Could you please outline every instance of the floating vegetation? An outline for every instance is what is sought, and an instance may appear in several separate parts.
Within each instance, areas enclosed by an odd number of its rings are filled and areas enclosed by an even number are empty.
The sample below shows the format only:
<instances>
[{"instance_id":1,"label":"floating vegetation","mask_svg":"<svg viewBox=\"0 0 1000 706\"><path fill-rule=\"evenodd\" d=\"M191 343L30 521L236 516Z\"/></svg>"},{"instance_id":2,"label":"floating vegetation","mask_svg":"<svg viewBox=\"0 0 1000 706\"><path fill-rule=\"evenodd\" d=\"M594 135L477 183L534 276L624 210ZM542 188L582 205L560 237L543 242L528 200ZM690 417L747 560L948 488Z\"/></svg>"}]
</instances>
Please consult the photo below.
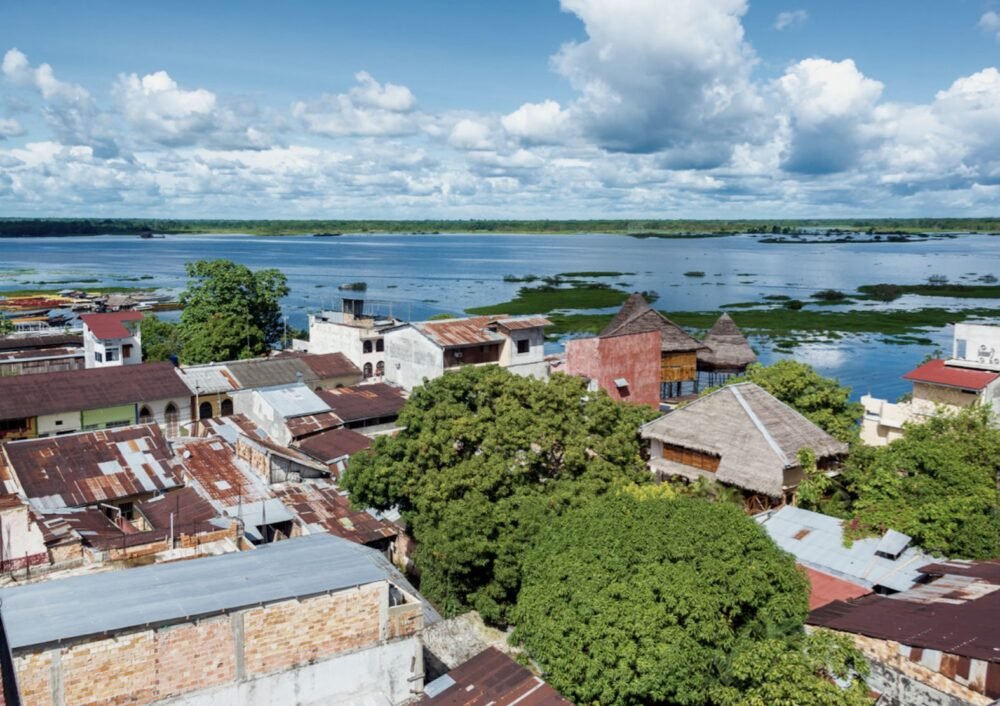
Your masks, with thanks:
<instances>
[{"instance_id":1,"label":"floating vegetation","mask_svg":"<svg viewBox=\"0 0 1000 706\"><path fill-rule=\"evenodd\" d=\"M502 279L504 282L517 283L530 283L539 280L538 275L525 275L521 276L510 274L505 274Z\"/></svg>"},{"instance_id":2,"label":"floating vegetation","mask_svg":"<svg viewBox=\"0 0 1000 706\"><path fill-rule=\"evenodd\" d=\"M817 292L812 295L812 298L826 302L843 302L847 297L843 292L833 289L825 289Z\"/></svg>"},{"instance_id":3,"label":"floating vegetation","mask_svg":"<svg viewBox=\"0 0 1000 706\"><path fill-rule=\"evenodd\" d=\"M637 273L631 272L601 271L581 271L579 272L573 272L559 273L556 277L577 278L594 278L617 277L633 275Z\"/></svg>"},{"instance_id":4,"label":"floating vegetation","mask_svg":"<svg viewBox=\"0 0 1000 706\"><path fill-rule=\"evenodd\" d=\"M683 273L685 277L698 278L705 276L705 272L701 271L689 271L684 273Z\"/></svg>"},{"instance_id":5,"label":"floating vegetation","mask_svg":"<svg viewBox=\"0 0 1000 706\"><path fill-rule=\"evenodd\" d=\"M339 285L338 289L342 290L351 291L363 291L367 290L367 282L353 282Z\"/></svg>"}]
</instances>

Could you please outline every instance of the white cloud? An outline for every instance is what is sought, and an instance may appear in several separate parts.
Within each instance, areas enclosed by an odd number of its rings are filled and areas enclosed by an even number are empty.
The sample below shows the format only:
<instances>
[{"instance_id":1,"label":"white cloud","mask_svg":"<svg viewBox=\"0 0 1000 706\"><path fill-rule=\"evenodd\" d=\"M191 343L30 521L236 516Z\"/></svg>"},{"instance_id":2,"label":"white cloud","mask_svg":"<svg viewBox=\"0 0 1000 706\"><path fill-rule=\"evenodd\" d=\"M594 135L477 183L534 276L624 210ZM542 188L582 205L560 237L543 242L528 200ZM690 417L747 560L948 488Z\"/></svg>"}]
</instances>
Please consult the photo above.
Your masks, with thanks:
<instances>
[{"instance_id":1,"label":"white cloud","mask_svg":"<svg viewBox=\"0 0 1000 706\"><path fill-rule=\"evenodd\" d=\"M553 100L546 100L541 103L525 103L515 111L502 117L501 124L507 133L526 142L538 144L556 144L566 141L570 135L571 128L569 112L561 108L559 103Z\"/></svg>"},{"instance_id":2,"label":"white cloud","mask_svg":"<svg viewBox=\"0 0 1000 706\"><path fill-rule=\"evenodd\" d=\"M993 34L998 42L1000 42L1000 14L994 11L986 11L981 17L978 23L978 27L988 33Z\"/></svg>"},{"instance_id":3,"label":"white cloud","mask_svg":"<svg viewBox=\"0 0 1000 706\"><path fill-rule=\"evenodd\" d=\"M745 40L741 19L748 7L745 0L614 0L562 0L562 8L576 14L584 23L588 38L583 42L566 44L553 60L555 66L582 94L569 109L573 118L596 144L608 150L640 153L689 147L692 143L713 142L723 147L710 151L724 159L732 142L750 136L758 127L756 119L761 106L749 74L756 60L753 50Z\"/></svg>"},{"instance_id":4,"label":"white cloud","mask_svg":"<svg viewBox=\"0 0 1000 706\"><path fill-rule=\"evenodd\" d=\"M197 145L210 145L222 148L239 148L258 149L270 146L273 141L267 130L253 123L258 117L255 105L250 105L241 111L239 106L222 105L214 93L202 88L184 89L164 70L140 77L136 74L119 75L113 89L123 116L133 130L136 141L141 144L150 142L173 147Z\"/></svg>"},{"instance_id":5,"label":"white cloud","mask_svg":"<svg viewBox=\"0 0 1000 706\"><path fill-rule=\"evenodd\" d=\"M15 119L8 119L0 118L0 140L12 137L17 137L25 134L27 132L22 125Z\"/></svg>"},{"instance_id":6,"label":"white cloud","mask_svg":"<svg viewBox=\"0 0 1000 706\"><path fill-rule=\"evenodd\" d=\"M317 100L309 102L301 101L293 105L292 114L301 121L307 131L329 137L366 136L398 136L412 134L417 131L417 123L412 114L416 106L416 99L407 87L390 83L380 84L368 73L361 71L354 76L358 84L346 94L324 95Z\"/></svg>"},{"instance_id":7,"label":"white cloud","mask_svg":"<svg viewBox=\"0 0 1000 706\"><path fill-rule=\"evenodd\" d=\"M455 123L449 135L448 142L454 147L464 150L483 150L490 149L493 145L490 127L484 123L473 119L464 118Z\"/></svg>"},{"instance_id":8,"label":"white cloud","mask_svg":"<svg viewBox=\"0 0 1000 706\"><path fill-rule=\"evenodd\" d=\"M802 25L808 20L808 14L806 10L800 9L780 12L775 19L774 28L779 31L790 28Z\"/></svg>"},{"instance_id":9,"label":"white cloud","mask_svg":"<svg viewBox=\"0 0 1000 706\"><path fill-rule=\"evenodd\" d=\"M806 59L792 66L775 83L776 92L788 113L790 141L783 165L788 171L818 174L845 171L855 165L865 145L874 110L883 90L883 84L864 76L850 59L838 62L821 59Z\"/></svg>"},{"instance_id":10,"label":"white cloud","mask_svg":"<svg viewBox=\"0 0 1000 706\"><path fill-rule=\"evenodd\" d=\"M61 100L69 102L81 102L89 99L90 95L84 88L75 84L62 82L56 79L54 72L50 65L45 63L33 68L25 55L16 48L12 48L5 53L2 65L2 71L5 77L16 85L32 87L38 90L45 100Z\"/></svg>"}]
</instances>

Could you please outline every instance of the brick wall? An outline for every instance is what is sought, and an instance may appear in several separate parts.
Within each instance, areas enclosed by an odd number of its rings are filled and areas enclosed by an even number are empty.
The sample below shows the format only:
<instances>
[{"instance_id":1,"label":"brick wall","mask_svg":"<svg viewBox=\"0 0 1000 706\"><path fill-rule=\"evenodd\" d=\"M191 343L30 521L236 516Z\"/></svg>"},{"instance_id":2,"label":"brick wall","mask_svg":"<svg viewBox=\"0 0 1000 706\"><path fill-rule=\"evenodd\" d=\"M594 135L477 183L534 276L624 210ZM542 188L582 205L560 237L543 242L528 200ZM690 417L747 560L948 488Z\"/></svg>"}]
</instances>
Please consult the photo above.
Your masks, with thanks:
<instances>
[{"instance_id":1,"label":"brick wall","mask_svg":"<svg viewBox=\"0 0 1000 706\"><path fill-rule=\"evenodd\" d=\"M417 603L388 608L388 584L383 582L300 600L292 600L247 609L194 622L118 634L110 638L90 640L34 652L15 651L14 663L24 706L56 704L102 706L142 704L219 687L293 669L341 655L376 647L392 640L412 637L422 628L422 607Z\"/></svg>"}]
</instances>

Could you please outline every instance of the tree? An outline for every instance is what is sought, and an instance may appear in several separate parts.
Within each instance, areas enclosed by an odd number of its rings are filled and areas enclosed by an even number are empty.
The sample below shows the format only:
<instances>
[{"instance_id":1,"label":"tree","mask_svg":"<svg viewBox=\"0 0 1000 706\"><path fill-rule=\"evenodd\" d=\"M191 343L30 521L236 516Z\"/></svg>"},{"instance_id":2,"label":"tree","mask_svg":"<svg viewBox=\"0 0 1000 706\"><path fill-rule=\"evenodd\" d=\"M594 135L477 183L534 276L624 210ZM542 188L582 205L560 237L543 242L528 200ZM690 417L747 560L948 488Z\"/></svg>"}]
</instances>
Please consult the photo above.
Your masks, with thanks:
<instances>
[{"instance_id":1,"label":"tree","mask_svg":"<svg viewBox=\"0 0 1000 706\"><path fill-rule=\"evenodd\" d=\"M255 272L243 265L222 259L196 261L185 265L188 281L187 289L179 296L183 309L180 325L184 345L183 354L185 363L201 363L265 355L283 334L280 300L289 293L286 276L276 269L266 269Z\"/></svg>"},{"instance_id":2,"label":"tree","mask_svg":"<svg viewBox=\"0 0 1000 706\"><path fill-rule=\"evenodd\" d=\"M399 416L402 432L395 437L378 437L371 451L353 456L341 482L358 506L385 509L398 505L419 545L414 558L421 577L421 590L449 614L464 608L478 609L486 621L505 624L520 587L521 560L539 530L566 509L624 482L649 483L651 478L641 456L638 427L656 414L645 407L616 403L603 392L588 392L582 379L555 374L548 383L515 375L497 366L463 368L416 388Z\"/></svg>"},{"instance_id":3,"label":"tree","mask_svg":"<svg viewBox=\"0 0 1000 706\"><path fill-rule=\"evenodd\" d=\"M180 328L177 324L161 319L153 314L143 318L141 324L142 347L143 361L152 362L167 360L172 356L181 356L182 344Z\"/></svg>"},{"instance_id":4,"label":"tree","mask_svg":"<svg viewBox=\"0 0 1000 706\"><path fill-rule=\"evenodd\" d=\"M0 315L0 335L4 335L8 333L12 330L12 326L9 320L5 316Z\"/></svg>"},{"instance_id":5,"label":"tree","mask_svg":"<svg viewBox=\"0 0 1000 706\"><path fill-rule=\"evenodd\" d=\"M970 408L954 415L941 414L920 425L906 426L903 437L884 447L855 449L842 473L842 481L853 500L847 516L852 519L851 528L855 536L880 533L890 528L905 533L926 550L955 558L983 559L1000 557L1000 494L997 483L1000 476L1000 430L992 426L988 408Z\"/></svg>"},{"instance_id":6,"label":"tree","mask_svg":"<svg viewBox=\"0 0 1000 706\"><path fill-rule=\"evenodd\" d=\"M837 381L820 375L807 364L786 359L765 367L758 363L751 365L743 376L730 379L727 384L749 381L755 383L780 400L791 406L815 424L836 438L848 442L855 441L859 432L858 421L863 413L862 405L850 401L851 389L839 385Z\"/></svg>"},{"instance_id":7,"label":"tree","mask_svg":"<svg viewBox=\"0 0 1000 706\"><path fill-rule=\"evenodd\" d=\"M807 612L808 582L791 557L778 549L760 526L732 505L684 497L672 498L625 491L600 496L548 523L525 561L522 587L513 615L515 626L513 639L522 643L556 689L576 703L597 703L607 706L654 704L726 705L758 703L739 699L743 690L776 691L759 673L790 674L803 683L786 686L801 693L832 693L837 689L824 681L823 664L838 666L831 656L801 651L804 644L802 625ZM805 700L785 703L841 703Z\"/></svg>"}]
</instances>

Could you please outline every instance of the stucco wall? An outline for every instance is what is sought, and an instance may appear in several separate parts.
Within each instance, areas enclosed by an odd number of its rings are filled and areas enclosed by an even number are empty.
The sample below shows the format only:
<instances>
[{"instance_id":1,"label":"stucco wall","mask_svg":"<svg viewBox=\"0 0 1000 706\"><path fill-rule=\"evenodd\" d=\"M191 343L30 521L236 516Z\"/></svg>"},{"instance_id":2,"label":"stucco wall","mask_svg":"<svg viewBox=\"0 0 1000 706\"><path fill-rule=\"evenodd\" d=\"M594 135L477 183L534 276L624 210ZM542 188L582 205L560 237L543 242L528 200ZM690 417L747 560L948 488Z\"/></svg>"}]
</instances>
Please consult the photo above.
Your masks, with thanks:
<instances>
[{"instance_id":1,"label":"stucco wall","mask_svg":"<svg viewBox=\"0 0 1000 706\"><path fill-rule=\"evenodd\" d=\"M429 380L441 376L444 371L442 350L420 333L408 326L386 332L385 336L386 380L409 391L422 384L425 378Z\"/></svg>"},{"instance_id":2,"label":"stucco wall","mask_svg":"<svg viewBox=\"0 0 1000 706\"><path fill-rule=\"evenodd\" d=\"M0 570L5 571L18 570L25 567L48 563L48 555L43 536L37 525L30 521L28 510L24 505L6 509L0 512L0 562Z\"/></svg>"},{"instance_id":3,"label":"stucco wall","mask_svg":"<svg viewBox=\"0 0 1000 706\"><path fill-rule=\"evenodd\" d=\"M37 431L39 435L54 435L69 432L78 431L82 429L81 413L77 411L38 416L37 421Z\"/></svg>"},{"instance_id":4,"label":"stucco wall","mask_svg":"<svg viewBox=\"0 0 1000 706\"><path fill-rule=\"evenodd\" d=\"M648 405L655 408L659 407L660 355L661 343L658 331L622 336L570 340L567 344L566 369L568 374L584 375L596 381L613 399ZM619 379L628 380L628 387L622 390L614 382Z\"/></svg>"}]
</instances>

